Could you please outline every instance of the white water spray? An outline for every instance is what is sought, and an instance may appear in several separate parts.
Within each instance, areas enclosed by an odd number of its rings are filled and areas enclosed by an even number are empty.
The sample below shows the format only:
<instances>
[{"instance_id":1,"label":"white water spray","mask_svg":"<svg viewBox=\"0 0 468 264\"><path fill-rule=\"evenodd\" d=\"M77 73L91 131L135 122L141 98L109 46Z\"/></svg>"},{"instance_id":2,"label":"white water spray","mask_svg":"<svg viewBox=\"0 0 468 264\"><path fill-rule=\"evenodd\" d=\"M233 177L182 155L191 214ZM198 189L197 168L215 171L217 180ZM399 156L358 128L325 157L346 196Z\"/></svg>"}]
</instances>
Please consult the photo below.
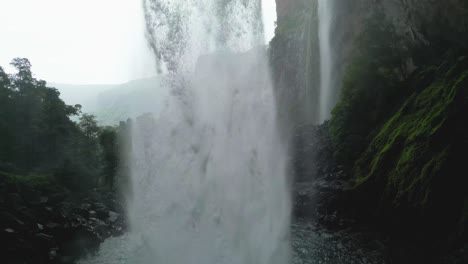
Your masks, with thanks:
<instances>
[{"instance_id":1,"label":"white water spray","mask_svg":"<svg viewBox=\"0 0 468 264\"><path fill-rule=\"evenodd\" d=\"M319 122L322 123L330 117L330 114L333 106L332 68L332 57L331 38L330 38L332 23L332 0L318 0L319 33L320 61L320 93Z\"/></svg>"},{"instance_id":2,"label":"white water spray","mask_svg":"<svg viewBox=\"0 0 468 264\"><path fill-rule=\"evenodd\" d=\"M145 9L149 43L156 55L167 88L172 90L167 109L157 118L148 115L136 121L133 130L132 169L132 196L128 209L133 233L140 237L141 246L136 263L180 264L191 263L220 264L287 264L290 259L289 246L290 200L286 175L286 148L279 137L276 119L276 111L266 49L258 46L264 42L260 0L256 1L232 0L225 1L213 0L145 0Z\"/></svg>"}]
</instances>

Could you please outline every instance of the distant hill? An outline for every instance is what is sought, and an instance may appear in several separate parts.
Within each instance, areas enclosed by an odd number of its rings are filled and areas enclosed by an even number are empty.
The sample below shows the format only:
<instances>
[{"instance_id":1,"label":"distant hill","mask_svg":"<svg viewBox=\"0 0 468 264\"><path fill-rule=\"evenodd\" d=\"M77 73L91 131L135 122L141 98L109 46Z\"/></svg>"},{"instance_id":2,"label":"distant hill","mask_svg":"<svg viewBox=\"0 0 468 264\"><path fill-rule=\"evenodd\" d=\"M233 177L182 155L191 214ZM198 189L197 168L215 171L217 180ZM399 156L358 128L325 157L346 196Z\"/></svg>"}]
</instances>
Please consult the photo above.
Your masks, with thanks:
<instances>
[{"instance_id":1,"label":"distant hill","mask_svg":"<svg viewBox=\"0 0 468 264\"><path fill-rule=\"evenodd\" d=\"M104 91L109 90L118 86L119 85L76 85L70 84L52 83L48 83L48 86L57 88L60 91L61 95L60 97L69 105L81 104L84 111L88 112L92 109L94 110L96 106L96 100L98 95Z\"/></svg>"},{"instance_id":2,"label":"distant hill","mask_svg":"<svg viewBox=\"0 0 468 264\"><path fill-rule=\"evenodd\" d=\"M114 125L121 121L141 115L148 112L158 112L162 106L164 95L168 93L163 90L157 77L141 79L117 85L72 85L66 84L50 83L49 86L57 88L61 93L62 99L68 104L81 104L83 107L83 112L90 113L96 115L98 120L101 125Z\"/></svg>"}]
</instances>

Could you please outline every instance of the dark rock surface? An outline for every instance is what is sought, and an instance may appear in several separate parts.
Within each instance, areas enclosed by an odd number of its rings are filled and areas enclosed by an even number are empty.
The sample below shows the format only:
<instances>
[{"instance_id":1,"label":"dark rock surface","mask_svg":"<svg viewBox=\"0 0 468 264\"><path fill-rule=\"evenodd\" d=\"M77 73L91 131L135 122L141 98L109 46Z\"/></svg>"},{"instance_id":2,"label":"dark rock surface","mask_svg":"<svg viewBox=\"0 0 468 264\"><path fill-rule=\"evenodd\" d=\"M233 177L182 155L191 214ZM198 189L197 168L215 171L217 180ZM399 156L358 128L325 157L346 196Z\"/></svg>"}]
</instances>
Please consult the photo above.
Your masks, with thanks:
<instances>
[{"instance_id":1,"label":"dark rock surface","mask_svg":"<svg viewBox=\"0 0 468 264\"><path fill-rule=\"evenodd\" d=\"M331 231L314 224L308 219L297 219L292 225L292 237L293 259L293 264L376 264L387 263L385 260L385 245L379 239L368 234L354 232L347 229L336 231Z\"/></svg>"},{"instance_id":2,"label":"dark rock surface","mask_svg":"<svg viewBox=\"0 0 468 264\"><path fill-rule=\"evenodd\" d=\"M400 264L431 263L437 264L442 263L458 264L467 263L468 247L462 244L458 247L447 247L447 241L441 241L435 245L430 233L421 236L411 230L405 231L403 223L400 230L394 230L376 220L376 215L371 213L363 214L362 205L357 202L361 198L367 194L352 187L349 171L334 161L327 136L325 124L315 129L315 136L311 138L310 144L314 145L307 154L310 159L315 159L314 172L299 176L300 181L295 183L294 215L296 219L293 225L293 231L297 241L293 241L299 249L295 254L300 254L301 250L305 252L297 259L304 259L308 252L318 256L307 262L297 262L301 263L396 263ZM344 246L348 248L347 252L340 249ZM319 235L316 233L324 233L326 239ZM437 230L433 230L432 236L434 237ZM360 251L359 255L354 254L356 250ZM347 259L342 261L335 262L338 259ZM310 233L305 237L303 233Z\"/></svg>"},{"instance_id":3,"label":"dark rock surface","mask_svg":"<svg viewBox=\"0 0 468 264\"><path fill-rule=\"evenodd\" d=\"M95 190L87 194L75 195L60 192L56 193L48 193L39 191L23 193L13 184L6 182L0 182L0 239L2 263L73 263L79 256L92 252L108 237L121 234L125 227L122 209L115 195L101 190Z\"/></svg>"},{"instance_id":4,"label":"dark rock surface","mask_svg":"<svg viewBox=\"0 0 468 264\"><path fill-rule=\"evenodd\" d=\"M346 169L335 162L327 132L327 124L320 126L312 126L302 129L304 134L308 135L304 146L296 156L302 158L296 161L296 180L294 184L294 218L292 226L292 242L294 250L294 263L334 263L339 264L356 263L392 263L388 261L387 242L383 236L373 230L359 226L352 217L344 213L346 208L347 190L350 186Z\"/></svg>"}]
</instances>

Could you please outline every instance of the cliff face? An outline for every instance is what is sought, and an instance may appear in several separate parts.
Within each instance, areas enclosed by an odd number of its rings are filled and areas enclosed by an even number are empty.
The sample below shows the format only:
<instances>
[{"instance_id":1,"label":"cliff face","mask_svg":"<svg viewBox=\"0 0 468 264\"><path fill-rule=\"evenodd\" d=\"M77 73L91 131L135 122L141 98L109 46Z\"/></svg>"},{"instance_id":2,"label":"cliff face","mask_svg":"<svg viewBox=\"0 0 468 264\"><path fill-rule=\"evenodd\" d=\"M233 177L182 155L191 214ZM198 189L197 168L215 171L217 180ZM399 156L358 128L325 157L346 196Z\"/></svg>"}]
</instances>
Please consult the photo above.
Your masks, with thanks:
<instances>
[{"instance_id":1,"label":"cliff face","mask_svg":"<svg viewBox=\"0 0 468 264\"><path fill-rule=\"evenodd\" d=\"M403 236L413 235L439 255L468 242L468 191L462 187L468 185L465 171L468 126L467 115L468 0L435 1L431 0L353 0L331 0L333 5L333 20L330 38L333 52L334 89L337 104L326 129L330 135L334 156L344 167L350 178L344 178L352 187L346 190L346 214L375 223L380 223L386 231ZM309 126L316 124L320 77L320 53L318 38L317 0L278 1L278 25L276 35L271 44L272 64L280 115L291 129L296 176L302 180L313 178L316 165L311 165L313 150L305 146L310 142ZM436 259L434 263L444 263Z\"/></svg>"},{"instance_id":2,"label":"cliff face","mask_svg":"<svg viewBox=\"0 0 468 264\"><path fill-rule=\"evenodd\" d=\"M334 112L330 125L338 156L347 156L354 186L352 192L354 208L358 208L358 215L373 215L377 221L393 232L412 234L435 248L437 253L444 255L447 248L467 243L467 210L468 192L459 186L467 186L464 168L467 158L462 154L467 147L468 121L463 117L468 113L467 103L468 37L468 3L464 1L409 1L377 1L374 13L369 13L370 20L363 20L362 32L358 36L359 47L354 47L356 54L351 57L343 87L343 96ZM380 41L376 37L382 28L388 28L390 33ZM376 23L375 14L382 14L382 19ZM350 150L352 144L362 146ZM352 142L357 136L361 140Z\"/></svg>"},{"instance_id":3,"label":"cliff face","mask_svg":"<svg viewBox=\"0 0 468 264\"><path fill-rule=\"evenodd\" d=\"M463 0L434 1L430 0L399 0L395 1L379 0L329 0L333 8L332 28L330 36L333 53L333 60L332 64L334 79L331 89L336 102L339 97L339 92L344 72L353 53L356 40L363 32L364 26L371 17L380 16L392 24L397 34L404 38L406 45L414 44L427 46L432 48L433 52L444 52L448 45L466 48L466 39L461 37L468 29L467 16L468 2ZM295 120L290 121L293 125L300 124L315 124L317 120L320 74L320 54L318 34L319 22L317 12L317 0L276 0L278 17L276 34L271 43L272 65L279 98L283 109L295 116ZM425 63L424 58L420 58L415 54L414 59L408 63L417 64ZM417 54L422 57L427 55Z\"/></svg>"},{"instance_id":4,"label":"cliff face","mask_svg":"<svg viewBox=\"0 0 468 264\"><path fill-rule=\"evenodd\" d=\"M293 156L296 175L306 174L306 163L303 159L304 155L296 153L301 151L306 139L304 127L315 123L318 118L318 90L320 71L318 32L317 4L315 0L277 0L278 18L275 36L270 44L270 60L272 68L272 76L275 87L275 94L278 105L278 116L285 136L291 143L291 152Z\"/></svg>"},{"instance_id":5,"label":"cliff face","mask_svg":"<svg viewBox=\"0 0 468 264\"><path fill-rule=\"evenodd\" d=\"M270 44L271 63L273 68L273 76L277 94L277 98L281 107L280 113L283 121L288 123L288 127L290 126L294 127L300 124L313 122L317 114L315 109L307 109L312 105L318 105L318 96L316 87L318 83L319 71L318 23L316 11L316 2L313 0L277 0L278 18L275 36Z\"/></svg>"},{"instance_id":6,"label":"cliff face","mask_svg":"<svg viewBox=\"0 0 468 264\"><path fill-rule=\"evenodd\" d=\"M401 0L397 1L375 0L356 0L352 1L338 0L329 0L333 8L333 14L330 38L332 46L332 65L333 79L330 88L333 102L339 102L344 77L347 68L356 53L356 46L367 29L365 25L371 20L380 19L390 23L393 31L400 39L396 44L408 52L413 46L413 54L407 57L404 66L405 70L404 74L410 74L417 69L433 62L429 62L449 49L463 49L467 47L468 38L463 37L468 28L467 21L467 2L462 0L437 1L427 0ZM290 136L293 143L293 151L302 151L300 146L306 142L304 128L318 123L320 88L320 51L318 34L319 28L319 23L317 11L318 0L277 0L278 21L275 36L270 45L271 62L279 110L279 118L286 129L285 134ZM307 174L307 168L300 168L305 172L296 172L296 174ZM295 162L301 159L302 154L295 158Z\"/></svg>"},{"instance_id":7,"label":"cliff face","mask_svg":"<svg viewBox=\"0 0 468 264\"><path fill-rule=\"evenodd\" d=\"M289 8L294 7L297 1L298 0L276 0L276 3L277 17L281 19L285 16L287 16L290 12L289 13Z\"/></svg>"},{"instance_id":8,"label":"cliff face","mask_svg":"<svg viewBox=\"0 0 468 264\"><path fill-rule=\"evenodd\" d=\"M319 122L320 74L320 60L319 31L318 0L277 0L277 8L278 18L275 36L270 44L271 63L273 70L273 76L280 108L280 119L287 123L286 127L292 127L294 131L303 126L314 125ZM332 65L333 79L331 84L332 96L334 103L338 100L342 77L353 48L356 36L360 34L364 21L377 7L370 8L366 0L347 1L339 0L330 0L334 14L332 20L330 39L332 46Z\"/></svg>"},{"instance_id":9,"label":"cliff face","mask_svg":"<svg viewBox=\"0 0 468 264\"><path fill-rule=\"evenodd\" d=\"M320 56L318 0L276 0L278 17L275 36L270 44L270 56L277 101L279 107L278 112L279 118L285 133L290 139L294 162L293 166L296 176L299 180L314 174L315 167L307 157L314 150L304 148L308 143L312 131L311 126L317 125L319 121L320 97ZM352 50L354 41L362 27L363 21L370 11L367 4L362 0L353 1L329 0L335 13L332 20L330 40L332 44L332 65L333 79L331 83L331 91L332 101L336 102L339 97L339 93L344 72Z\"/></svg>"}]
</instances>

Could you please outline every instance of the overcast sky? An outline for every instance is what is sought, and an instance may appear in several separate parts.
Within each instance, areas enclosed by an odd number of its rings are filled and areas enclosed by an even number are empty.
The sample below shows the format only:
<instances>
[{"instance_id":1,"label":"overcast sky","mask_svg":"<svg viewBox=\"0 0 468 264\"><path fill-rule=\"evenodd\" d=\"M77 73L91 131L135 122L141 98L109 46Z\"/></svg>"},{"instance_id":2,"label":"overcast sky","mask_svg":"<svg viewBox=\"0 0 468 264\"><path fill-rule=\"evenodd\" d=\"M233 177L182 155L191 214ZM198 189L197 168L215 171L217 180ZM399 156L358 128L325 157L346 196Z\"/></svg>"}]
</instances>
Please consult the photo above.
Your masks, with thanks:
<instances>
[{"instance_id":1,"label":"overcast sky","mask_svg":"<svg viewBox=\"0 0 468 264\"><path fill-rule=\"evenodd\" d=\"M144 39L143 14L141 6L141 0L0 0L0 66L6 67L13 57L26 57L31 60L36 77L52 82L79 84L93 83L98 84L108 84L121 83L130 80L154 75L153 57L148 50ZM263 0L266 39L271 39L274 31L275 11L275 0Z\"/></svg>"}]
</instances>

